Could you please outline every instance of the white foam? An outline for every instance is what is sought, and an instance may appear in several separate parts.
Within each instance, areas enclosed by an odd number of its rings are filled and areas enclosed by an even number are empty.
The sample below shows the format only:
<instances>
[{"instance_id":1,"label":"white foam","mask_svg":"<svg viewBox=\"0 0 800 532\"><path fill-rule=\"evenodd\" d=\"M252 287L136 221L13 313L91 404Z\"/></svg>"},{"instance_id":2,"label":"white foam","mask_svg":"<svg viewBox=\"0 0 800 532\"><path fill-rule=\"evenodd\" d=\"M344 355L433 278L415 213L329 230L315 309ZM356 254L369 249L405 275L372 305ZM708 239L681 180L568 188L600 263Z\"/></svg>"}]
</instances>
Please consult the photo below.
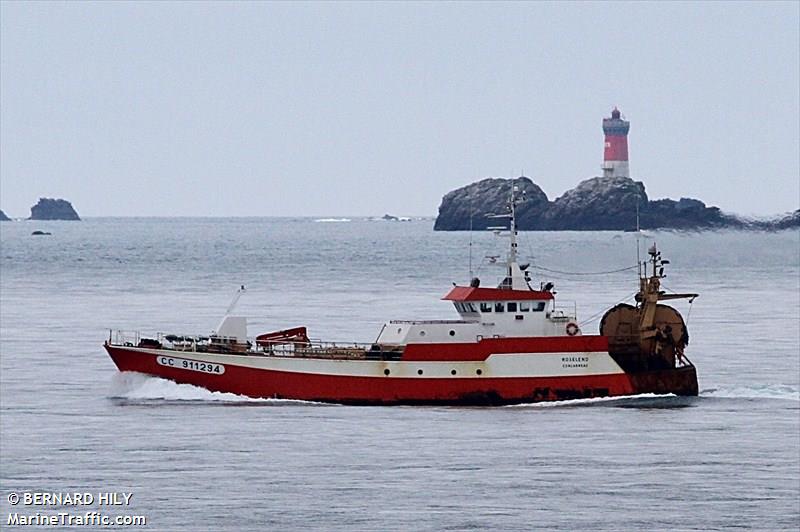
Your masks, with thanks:
<instances>
[{"instance_id":1,"label":"white foam","mask_svg":"<svg viewBox=\"0 0 800 532\"><path fill-rule=\"evenodd\" d=\"M188 384L180 384L169 380L134 372L116 373L112 380L110 397L131 400L194 401L235 403L250 403L254 402L278 404L283 403L318 404L313 402L292 400L260 398L255 398L231 393L213 392L204 388Z\"/></svg>"},{"instance_id":2,"label":"white foam","mask_svg":"<svg viewBox=\"0 0 800 532\"><path fill-rule=\"evenodd\" d=\"M314 220L315 222L326 223L348 222L352 220L348 218L320 218L322 219L318 219Z\"/></svg>"},{"instance_id":3,"label":"white foam","mask_svg":"<svg viewBox=\"0 0 800 532\"><path fill-rule=\"evenodd\" d=\"M602 403L606 403L618 401L660 398L666 398L675 397L675 394L665 394L646 393L642 394L607 397L584 398L568 400L552 401L545 401L533 403L527 403L509 406L506 408L532 407L543 408L564 406L587 405Z\"/></svg>"},{"instance_id":4,"label":"white foam","mask_svg":"<svg viewBox=\"0 0 800 532\"><path fill-rule=\"evenodd\" d=\"M792 385L774 384L765 384L761 385L737 386L728 386L703 390L699 393L703 397L728 398L763 399L780 399L785 400L800 401L800 387Z\"/></svg>"}]
</instances>

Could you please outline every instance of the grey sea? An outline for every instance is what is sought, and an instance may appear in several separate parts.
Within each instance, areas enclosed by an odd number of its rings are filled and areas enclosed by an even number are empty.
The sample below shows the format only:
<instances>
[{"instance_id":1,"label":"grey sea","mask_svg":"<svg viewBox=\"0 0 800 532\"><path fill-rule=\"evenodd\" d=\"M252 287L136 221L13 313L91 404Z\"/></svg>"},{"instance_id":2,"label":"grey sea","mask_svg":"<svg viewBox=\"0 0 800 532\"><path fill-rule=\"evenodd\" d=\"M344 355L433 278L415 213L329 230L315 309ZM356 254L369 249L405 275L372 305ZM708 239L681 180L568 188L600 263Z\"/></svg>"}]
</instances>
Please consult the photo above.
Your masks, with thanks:
<instances>
[{"instance_id":1,"label":"grey sea","mask_svg":"<svg viewBox=\"0 0 800 532\"><path fill-rule=\"evenodd\" d=\"M45 526L41 520L62 514L89 520L71 528L185 531L212 530L433 530L797 530L800 526L800 232L649 233L642 238L642 247L656 241L670 263L665 281L667 289L701 293L693 305L675 304L688 322L690 344L686 352L699 369L700 397L646 396L487 408L425 407L356 407L251 399L134 374L120 374L101 348L111 329L205 334L216 326L239 284L248 286L238 312L251 317L250 334L307 324L313 337L339 341L373 341L385 319L452 318L455 311L439 298L456 282L467 282L471 266L486 286L502 275L483 258L504 253L504 243L490 233L433 233L431 220L398 222L297 219L90 219L80 222L17 222L0 224L0 529L70 528L62 522ZM532 261L533 282L554 281L560 302L575 302L584 333L595 333L603 311L636 291L636 271L616 271L636 264L636 235L612 232L522 233L521 253ZM104 527L98 518L144 516L146 525ZM89 494L91 505L66 504L63 495ZM110 505L105 493L131 494L128 504ZM45 504L38 494L60 494L61 502ZM30 236L33 230L52 232L52 236Z\"/></svg>"}]
</instances>

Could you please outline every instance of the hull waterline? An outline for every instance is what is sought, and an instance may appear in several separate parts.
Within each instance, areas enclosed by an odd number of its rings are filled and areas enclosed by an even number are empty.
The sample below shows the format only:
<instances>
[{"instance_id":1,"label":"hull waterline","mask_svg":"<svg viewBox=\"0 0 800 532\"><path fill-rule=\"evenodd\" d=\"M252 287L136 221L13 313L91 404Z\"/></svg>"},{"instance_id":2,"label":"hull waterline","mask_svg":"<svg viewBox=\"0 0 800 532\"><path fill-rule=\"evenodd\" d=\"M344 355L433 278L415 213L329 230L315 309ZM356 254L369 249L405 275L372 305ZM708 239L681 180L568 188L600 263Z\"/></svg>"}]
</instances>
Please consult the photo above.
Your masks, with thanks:
<instances>
[{"instance_id":1,"label":"hull waterline","mask_svg":"<svg viewBox=\"0 0 800 532\"><path fill-rule=\"evenodd\" d=\"M261 368L237 364L231 355L204 356L201 360L192 353L170 352L106 345L105 349L120 371L137 372L205 388L211 391L232 393L255 398L273 398L356 405L449 405L490 406L585 398L622 396L649 393L685 395L697 395L696 373L693 366L671 370L630 375L623 372L603 374L577 375L500 377L484 376L414 377L374 376L311 373ZM193 366L192 362L213 368L222 365L222 373L180 367L184 361ZM352 361L339 361L340 364L359 364Z\"/></svg>"}]
</instances>

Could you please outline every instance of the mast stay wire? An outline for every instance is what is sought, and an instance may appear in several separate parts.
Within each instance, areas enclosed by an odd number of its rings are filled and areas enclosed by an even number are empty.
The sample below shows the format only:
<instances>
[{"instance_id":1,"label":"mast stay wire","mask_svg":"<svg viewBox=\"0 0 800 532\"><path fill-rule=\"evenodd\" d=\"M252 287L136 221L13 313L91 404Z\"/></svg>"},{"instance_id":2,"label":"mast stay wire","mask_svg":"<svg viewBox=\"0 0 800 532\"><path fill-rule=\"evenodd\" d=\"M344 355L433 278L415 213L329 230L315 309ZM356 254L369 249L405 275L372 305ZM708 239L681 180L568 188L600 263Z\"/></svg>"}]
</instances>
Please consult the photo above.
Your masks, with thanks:
<instances>
[{"instance_id":1,"label":"mast stay wire","mask_svg":"<svg viewBox=\"0 0 800 532\"><path fill-rule=\"evenodd\" d=\"M571 272L547 268L546 267L537 265L535 259L530 240L521 235L520 240L524 240L525 245L528 251L528 256L531 261L531 268L538 270L566 275L584 276L585 275L604 275L632 270L639 267L638 263L635 265L609 271L595 272Z\"/></svg>"},{"instance_id":2,"label":"mast stay wire","mask_svg":"<svg viewBox=\"0 0 800 532\"><path fill-rule=\"evenodd\" d=\"M490 253L494 249L490 248L484 251L484 256L479 259L476 263L476 268L473 276L480 278L485 266L496 264L496 262L491 262L487 259L491 256Z\"/></svg>"},{"instance_id":3,"label":"mast stay wire","mask_svg":"<svg viewBox=\"0 0 800 532\"><path fill-rule=\"evenodd\" d=\"M638 267L638 265L630 266L614 270L597 272L570 272L546 268L546 267L535 265L537 264L532 264L531 267L538 270L555 273L567 275L575 275L579 276L584 275L603 275L622 272L632 270Z\"/></svg>"},{"instance_id":4,"label":"mast stay wire","mask_svg":"<svg viewBox=\"0 0 800 532\"><path fill-rule=\"evenodd\" d=\"M693 303L696 298L696 297L689 298L688 303L689 308L688 309L686 318L685 323L687 327L688 327L691 316L691 314L693 307ZM662 288L671 293L675 294L678 293L668 287L664 284L660 284Z\"/></svg>"}]
</instances>

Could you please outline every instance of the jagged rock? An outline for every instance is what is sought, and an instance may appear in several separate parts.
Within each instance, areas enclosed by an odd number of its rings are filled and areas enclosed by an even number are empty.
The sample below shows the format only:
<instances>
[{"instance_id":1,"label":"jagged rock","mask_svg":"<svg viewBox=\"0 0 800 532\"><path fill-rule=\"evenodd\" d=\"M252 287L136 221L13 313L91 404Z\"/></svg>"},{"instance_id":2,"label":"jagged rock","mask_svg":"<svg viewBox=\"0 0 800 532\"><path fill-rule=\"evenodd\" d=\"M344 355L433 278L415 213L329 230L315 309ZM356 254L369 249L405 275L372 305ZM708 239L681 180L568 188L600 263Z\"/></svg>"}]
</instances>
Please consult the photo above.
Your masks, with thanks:
<instances>
[{"instance_id":1,"label":"jagged rock","mask_svg":"<svg viewBox=\"0 0 800 532\"><path fill-rule=\"evenodd\" d=\"M1 209L0 211L0 222L3 221L11 221L11 220Z\"/></svg>"},{"instance_id":2,"label":"jagged rock","mask_svg":"<svg viewBox=\"0 0 800 532\"><path fill-rule=\"evenodd\" d=\"M640 223L642 228L706 229L719 228L742 228L746 225L739 219L733 216L722 213L718 207L707 207L702 201L688 198L682 198L677 202L671 199L662 199L649 202L646 209L641 212Z\"/></svg>"},{"instance_id":3,"label":"jagged rock","mask_svg":"<svg viewBox=\"0 0 800 532\"><path fill-rule=\"evenodd\" d=\"M576 188L566 192L553 202L545 217L544 228L554 230L583 230L635 228L637 207L641 210L647 206L648 200L644 184L626 177L596 177L582 181Z\"/></svg>"},{"instance_id":4,"label":"jagged rock","mask_svg":"<svg viewBox=\"0 0 800 532\"><path fill-rule=\"evenodd\" d=\"M752 224L755 228L770 231L776 231L788 229L800 228L800 208L792 213L780 216L772 220L765 220L752 222Z\"/></svg>"},{"instance_id":5,"label":"jagged rock","mask_svg":"<svg viewBox=\"0 0 800 532\"><path fill-rule=\"evenodd\" d=\"M774 229L779 230L794 228L800 228L800 209L799 209L790 214L775 221L773 225Z\"/></svg>"},{"instance_id":6,"label":"jagged rock","mask_svg":"<svg viewBox=\"0 0 800 532\"><path fill-rule=\"evenodd\" d=\"M508 212L508 202L511 192L512 180L519 188L519 193L525 193L526 201L520 205L517 213L517 224L532 227L537 224L549 203L547 196L541 189L527 177L521 177L514 180L499 178L487 178L450 192L445 195L439 208L439 213L434 226L434 230L457 230L482 229L491 226L504 225L506 221L488 218L487 213L504 214Z\"/></svg>"},{"instance_id":7,"label":"jagged rock","mask_svg":"<svg viewBox=\"0 0 800 532\"><path fill-rule=\"evenodd\" d=\"M80 220L80 218L70 202L62 199L40 198L37 204L31 207L31 215L28 220Z\"/></svg>"},{"instance_id":8,"label":"jagged rock","mask_svg":"<svg viewBox=\"0 0 800 532\"><path fill-rule=\"evenodd\" d=\"M706 206L704 202L691 198L649 200L643 183L626 177L595 177L583 181L551 203L546 194L528 178L509 179L495 178L485 179L450 192L444 196L434 230L464 230L470 228L470 216L474 230L493 225L504 225L485 217L488 212L506 213L511 183L516 182L527 194L527 201L519 205L517 212L517 225L520 230L628 230L636 228L638 204L640 229L679 229L684 230L729 228L742 229L777 230L800 227L800 210L775 220L761 221L749 221L737 216L721 212L719 208Z\"/></svg>"}]
</instances>

